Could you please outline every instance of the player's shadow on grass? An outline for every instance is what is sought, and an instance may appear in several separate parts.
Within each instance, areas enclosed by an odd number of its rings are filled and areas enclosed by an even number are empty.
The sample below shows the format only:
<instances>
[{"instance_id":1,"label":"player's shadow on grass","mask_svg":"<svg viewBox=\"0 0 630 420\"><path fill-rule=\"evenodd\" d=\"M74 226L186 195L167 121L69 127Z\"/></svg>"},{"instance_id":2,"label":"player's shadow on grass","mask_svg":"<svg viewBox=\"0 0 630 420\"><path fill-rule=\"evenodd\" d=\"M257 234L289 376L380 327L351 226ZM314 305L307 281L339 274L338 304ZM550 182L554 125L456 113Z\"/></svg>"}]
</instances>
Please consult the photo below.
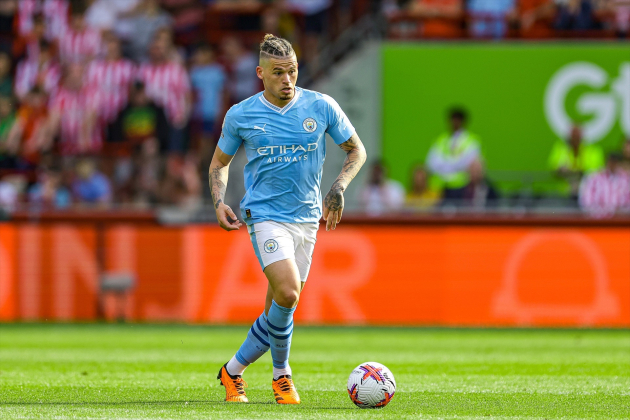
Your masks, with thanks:
<instances>
[{"instance_id":1,"label":"player's shadow on grass","mask_svg":"<svg viewBox=\"0 0 630 420\"><path fill-rule=\"evenodd\" d=\"M17 402L13 401L7 402L0 401L0 406L5 405L17 405L32 406L36 405L49 406L60 405L89 406L93 405L100 406L144 405L173 404L195 404L218 405L223 405L235 407L241 405L219 400L174 400L172 401L127 401L109 402L105 401L91 402ZM300 405L295 408L334 410L355 410L355 407L326 407L316 406ZM279 406L279 404L271 401L267 402L257 401L250 401L242 406L255 405Z\"/></svg>"}]
</instances>

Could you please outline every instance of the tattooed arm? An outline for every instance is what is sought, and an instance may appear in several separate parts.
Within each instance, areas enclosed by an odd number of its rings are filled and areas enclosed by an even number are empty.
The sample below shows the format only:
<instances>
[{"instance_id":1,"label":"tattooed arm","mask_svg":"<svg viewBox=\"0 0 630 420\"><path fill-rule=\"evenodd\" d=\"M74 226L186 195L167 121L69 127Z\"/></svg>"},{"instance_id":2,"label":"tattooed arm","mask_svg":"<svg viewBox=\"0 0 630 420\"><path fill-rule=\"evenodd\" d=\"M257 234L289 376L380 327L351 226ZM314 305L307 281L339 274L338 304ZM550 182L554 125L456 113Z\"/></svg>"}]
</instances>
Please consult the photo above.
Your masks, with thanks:
<instances>
[{"instance_id":1,"label":"tattooed arm","mask_svg":"<svg viewBox=\"0 0 630 420\"><path fill-rule=\"evenodd\" d=\"M233 156L226 154L217 146L209 168L209 176L210 188L218 222L221 228L227 231L236 230L241 226L241 222L237 218L231 208L224 203L226 188L228 180L229 166Z\"/></svg>"},{"instance_id":2,"label":"tattooed arm","mask_svg":"<svg viewBox=\"0 0 630 420\"><path fill-rule=\"evenodd\" d=\"M347 153L340 175L337 178L324 200L324 212L323 216L326 221L326 230L334 230L341 219L344 203L344 199L343 194L349 184L356 175L366 160L366 151L356 132L348 140L339 146Z\"/></svg>"}]
</instances>

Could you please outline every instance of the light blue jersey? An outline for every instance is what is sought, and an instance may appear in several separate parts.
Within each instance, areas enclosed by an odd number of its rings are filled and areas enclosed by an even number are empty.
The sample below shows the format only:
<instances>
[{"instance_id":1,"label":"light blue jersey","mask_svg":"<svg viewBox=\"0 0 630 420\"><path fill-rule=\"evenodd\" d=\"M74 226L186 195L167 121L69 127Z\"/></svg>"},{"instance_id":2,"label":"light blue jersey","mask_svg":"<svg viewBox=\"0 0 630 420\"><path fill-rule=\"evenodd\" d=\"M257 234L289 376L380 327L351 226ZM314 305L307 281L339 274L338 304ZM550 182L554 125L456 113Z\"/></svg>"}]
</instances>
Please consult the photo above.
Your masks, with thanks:
<instances>
[{"instance_id":1,"label":"light blue jersey","mask_svg":"<svg viewBox=\"0 0 630 420\"><path fill-rule=\"evenodd\" d=\"M265 99L262 92L251 97L232 107L226 115L218 147L226 154L233 155L243 143L248 161L244 171L246 193L240 205L245 222L249 225L268 220L287 223L317 223L322 215L320 186L325 155L325 133L329 134L337 145L345 142L354 134L355 130L335 100L324 94L295 87L295 97L281 109Z\"/></svg>"}]
</instances>

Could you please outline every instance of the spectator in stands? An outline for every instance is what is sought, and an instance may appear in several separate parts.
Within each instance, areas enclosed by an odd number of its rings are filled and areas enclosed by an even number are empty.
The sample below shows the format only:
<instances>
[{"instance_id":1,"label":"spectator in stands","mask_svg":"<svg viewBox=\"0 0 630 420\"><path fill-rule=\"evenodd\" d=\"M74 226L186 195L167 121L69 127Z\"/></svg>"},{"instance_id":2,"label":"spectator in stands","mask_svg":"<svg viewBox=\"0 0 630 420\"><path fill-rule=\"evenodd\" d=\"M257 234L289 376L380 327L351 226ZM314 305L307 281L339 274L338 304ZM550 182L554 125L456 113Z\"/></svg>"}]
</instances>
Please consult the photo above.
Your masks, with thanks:
<instances>
[{"instance_id":1,"label":"spectator in stands","mask_svg":"<svg viewBox=\"0 0 630 420\"><path fill-rule=\"evenodd\" d=\"M622 159L621 166L624 170L630 173L630 137L628 137L623 144L621 150Z\"/></svg>"},{"instance_id":2,"label":"spectator in stands","mask_svg":"<svg viewBox=\"0 0 630 420\"><path fill-rule=\"evenodd\" d=\"M465 190L470 181L469 166L476 160L482 159L480 142L477 137L466 129L467 113L463 108L453 108L449 112L450 131L443 134L435 141L429 151L426 161L427 168L436 176L444 192L443 196L445 203L460 202L464 197Z\"/></svg>"},{"instance_id":3,"label":"spectator in stands","mask_svg":"<svg viewBox=\"0 0 630 420\"><path fill-rule=\"evenodd\" d=\"M139 0L93 0L87 9L85 16L87 24L92 28L102 31L108 31L113 30L120 15L129 12L135 8L139 2Z\"/></svg>"},{"instance_id":4,"label":"spectator in stands","mask_svg":"<svg viewBox=\"0 0 630 420\"><path fill-rule=\"evenodd\" d=\"M414 209L427 209L433 207L440 202L441 193L438 189L431 187L428 173L422 165L417 165L414 169L412 175L412 185L411 190L407 195L405 204L407 208Z\"/></svg>"},{"instance_id":5,"label":"spectator in stands","mask_svg":"<svg viewBox=\"0 0 630 420\"><path fill-rule=\"evenodd\" d=\"M25 191L27 183L26 176L19 174L10 174L0 178L0 210L4 210L10 212L16 209L17 205L22 201L22 197Z\"/></svg>"},{"instance_id":6,"label":"spectator in stands","mask_svg":"<svg viewBox=\"0 0 630 420\"><path fill-rule=\"evenodd\" d=\"M130 89L129 103L118 115L108 131L108 144L117 146L117 156L130 156L135 149L141 147L142 143L149 140L156 141L160 151L168 151L169 128L164 109L153 102L146 94L144 84L137 81Z\"/></svg>"},{"instance_id":7,"label":"spectator in stands","mask_svg":"<svg viewBox=\"0 0 630 420\"><path fill-rule=\"evenodd\" d=\"M462 36L464 9L463 0L416 0L409 3L409 15L419 17L422 21L422 27L421 32L423 37L430 38L458 38Z\"/></svg>"},{"instance_id":8,"label":"spectator in stands","mask_svg":"<svg viewBox=\"0 0 630 420\"><path fill-rule=\"evenodd\" d=\"M34 21L34 17L39 14L43 15L46 29L46 38L49 42L58 39L67 28L70 5L69 0L19 0L18 4L17 23L18 35L25 36L29 34L33 31Z\"/></svg>"},{"instance_id":9,"label":"spectator in stands","mask_svg":"<svg viewBox=\"0 0 630 420\"><path fill-rule=\"evenodd\" d=\"M185 128L190 117L192 102L191 86L187 71L181 64L168 60L167 53L167 45L157 39L151 46L151 61L142 65L139 70L139 78L144 84L148 96L159 106L164 107L171 129L169 141L169 150L173 152L182 152L186 150Z\"/></svg>"},{"instance_id":10,"label":"spectator in stands","mask_svg":"<svg viewBox=\"0 0 630 420\"><path fill-rule=\"evenodd\" d=\"M172 29L179 43L188 47L200 41L204 36L202 32L208 24L206 20L206 12L210 2L197 0L161 0L162 7L170 14L173 22Z\"/></svg>"},{"instance_id":11,"label":"spectator in stands","mask_svg":"<svg viewBox=\"0 0 630 420\"><path fill-rule=\"evenodd\" d=\"M173 39L174 35L172 29L168 27L164 27L157 30L154 37L156 42L161 43L165 46L167 53L167 60L172 62L176 62L182 65L186 65L186 60L185 53L184 49L176 46Z\"/></svg>"},{"instance_id":12,"label":"spectator in stands","mask_svg":"<svg viewBox=\"0 0 630 420\"><path fill-rule=\"evenodd\" d=\"M42 41L46 41L46 29L44 16L42 14L38 14L33 17L33 28L31 32L25 35L16 37L12 50L15 57L19 57L26 55L26 59L32 59L36 60L39 52L39 43Z\"/></svg>"},{"instance_id":13,"label":"spectator in stands","mask_svg":"<svg viewBox=\"0 0 630 420\"><path fill-rule=\"evenodd\" d=\"M158 141L154 138L150 138L142 142L139 156L136 162L137 166L137 172L135 178L135 192L134 201L140 205L147 205L154 204L159 202L160 179L162 168L162 161L159 154L159 146Z\"/></svg>"},{"instance_id":14,"label":"spectator in stands","mask_svg":"<svg viewBox=\"0 0 630 420\"><path fill-rule=\"evenodd\" d=\"M583 143L582 138L582 130L579 126L575 125L571 130L568 141L558 140L553 147L548 162L549 166L554 173L561 181L560 190L563 194L568 194L572 199L577 199L580 182L584 174L587 174L598 171L604 167L604 155L602 149L596 145L588 145Z\"/></svg>"},{"instance_id":15,"label":"spectator in stands","mask_svg":"<svg viewBox=\"0 0 630 420\"><path fill-rule=\"evenodd\" d=\"M15 36L14 29L13 31L14 25L15 15L17 11L17 0L6 0L0 2L0 50L5 51L9 51L11 48L13 40Z\"/></svg>"},{"instance_id":16,"label":"spectator in stands","mask_svg":"<svg viewBox=\"0 0 630 420\"><path fill-rule=\"evenodd\" d=\"M481 160L477 159L470 164L469 173L470 182L466 187L464 193L464 205L470 207L477 209L481 209L495 205L499 197L497 192L490 180L486 177L484 167Z\"/></svg>"},{"instance_id":17,"label":"spectator in stands","mask_svg":"<svg viewBox=\"0 0 630 420\"><path fill-rule=\"evenodd\" d=\"M399 182L386 178L386 170L384 166L381 162L376 162L371 166L370 178L367 185L364 186L360 192L360 200L362 207L368 215L375 216L397 211L403 207L405 199L405 192L404 188Z\"/></svg>"},{"instance_id":18,"label":"spectator in stands","mask_svg":"<svg viewBox=\"0 0 630 420\"><path fill-rule=\"evenodd\" d=\"M14 158L9 153L8 140L10 132L16 120L12 98L5 96L0 96L0 169L9 169L14 167Z\"/></svg>"},{"instance_id":19,"label":"spectator in stands","mask_svg":"<svg viewBox=\"0 0 630 420\"><path fill-rule=\"evenodd\" d=\"M119 113L126 105L131 82L135 79L137 70L135 65L129 60L122 57L120 41L116 36L110 33L104 36L104 46L105 54L103 58L95 60L88 64L86 72L86 83L89 88L98 92L100 101L98 111L98 115L102 123L107 124L112 123Z\"/></svg>"},{"instance_id":20,"label":"spectator in stands","mask_svg":"<svg viewBox=\"0 0 630 420\"><path fill-rule=\"evenodd\" d=\"M329 24L328 19L329 10L332 5L332 0L284 0L288 9L301 14L304 16L304 29L303 56L307 69L303 66L302 71L306 70L312 75L316 74L319 69L319 53L321 46L320 44L325 38Z\"/></svg>"},{"instance_id":21,"label":"spectator in stands","mask_svg":"<svg viewBox=\"0 0 630 420\"><path fill-rule=\"evenodd\" d=\"M589 30L595 28L594 9L594 3L590 0L555 0L556 8L556 17L554 23L554 28L558 30Z\"/></svg>"},{"instance_id":22,"label":"spectator in stands","mask_svg":"<svg viewBox=\"0 0 630 420\"><path fill-rule=\"evenodd\" d=\"M155 33L161 28L172 26L172 19L166 12L161 9L158 0L140 0L136 7L121 17L123 17L116 26L116 31L119 36L126 41L126 46L125 50L128 56L137 62L147 61L149 58L149 49L155 38Z\"/></svg>"},{"instance_id":23,"label":"spectator in stands","mask_svg":"<svg viewBox=\"0 0 630 420\"><path fill-rule=\"evenodd\" d=\"M41 152L45 151L49 146L46 141L46 133L48 117L46 99L45 93L39 87L34 87L25 98L22 104L18 109L15 123L9 133L7 141L7 151L17 158L18 167L32 169L39 163Z\"/></svg>"},{"instance_id":24,"label":"spectator in stands","mask_svg":"<svg viewBox=\"0 0 630 420\"><path fill-rule=\"evenodd\" d=\"M381 13L388 18L395 16L401 11L401 4L399 4L398 0L381 0L379 9Z\"/></svg>"},{"instance_id":25,"label":"spectator in stands","mask_svg":"<svg viewBox=\"0 0 630 420\"><path fill-rule=\"evenodd\" d=\"M116 197L120 199L124 196L128 201L133 201L135 179L134 158L144 146L144 142L155 142L159 150L160 143L163 151L168 151L169 127L163 108L159 107L148 98L145 92L144 85L140 82L136 82L130 90L129 103L119 114L113 124L109 126L106 148L109 154L116 157L113 170L112 180Z\"/></svg>"},{"instance_id":26,"label":"spectator in stands","mask_svg":"<svg viewBox=\"0 0 630 420\"><path fill-rule=\"evenodd\" d=\"M255 94L260 91L260 82L254 70L258 64L258 57L250 51L244 48L240 40L234 37L227 37L223 40L222 47L223 51L230 70L230 79L228 85L231 103L237 103Z\"/></svg>"},{"instance_id":27,"label":"spectator in stands","mask_svg":"<svg viewBox=\"0 0 630 420\"><path fill-rule=\"evenodd\" d=\"M98 108L100 104L99 92L84 84L84 65L77 63L67 65L62 85L55 91L50 100L49 110L50 114L47 133L47 142L52 142L54 137L59 136L58 150L62 156L71 156L79 154L98 153L102 146L102 138L101 129L97 116Z\"/></svg>"},{"instance_id":28,"label":"spectator in stands","mask_svg":"<svg viewBox=\"0 0 630 420\"><path fill-rule=\"evenodd\" d=\"M289 12L284 1L276 1L269 4L264 10L261 16L261 25L263 33L271 33L288 40L293 46L299 62L303 54L299 42L298 26L295 16Z\"/></svg>"},{"instance_id":29,"label":"spectator in stands","mask_svg":"<svg viewBox=\"0 0 630 420\"><path fill-rule=\"evenodd\" d=\"M15 89L15 94L19 99L23 99L34 87L38 87L48 94L57 88L61 77L61 68L55 59L52 45L48 42L43 40L39 44L38 53L36 57L23 60L18 64L16 72Z\"/></svg>"},{"instance_id":30,"label":"spectator in stands","mask_svg":"<svg viewBox=\"0 0 630 420\"><path fill-rule=\"evenodd\" d=\"M5 52L0 52L0 96L11 96L13 88L13 79L11 75L11 67L12 65L10 56Z\"/></svg>"},{"instance_id":31,"label":"spectator in stands","mask_svg":"<svg viewBox=\"0 0 630 420\"><path fill-rule=\"evenodd\" d=\"M507 34L509 23L516 18L516 0L469 0L467 3L467 11L470 16L469 28L471 36L478 38L504 38Z\"/></svg>"},{"instance_id":32,"label":"spectator in stands","mask_svg":"<svg viewBox=\"0 0 630 420\"><path fill-rule=\"evenodd\" d=\"M197 99L194 112L194 117L201 128L202 138L202 149L205 144L209 144L215 129L217 121L224 106L226 78L226 74L223 68L215 59L214 50L208 45L201 45L195 52L193 59L193 64L190 75L192 85L195 90Z\"/></svg>"},{"instance_id":33,"label":"spectator in stands","mask_svg":"<svg viewBox=\"0 0 630 420\"><path fill-rule=\"evenodd\" d=\"M72 188L73 194L76 201L81 203L105 205L109 204L112 198L110 182L105 175L98 170L93 159L84 159L78 161L75 168L76 178L73 183Z\"/></svg>"},{"instance_id":34,"label":"spectator in stands","mask_svg":"<svg viewBox=\"0 0 630 420\"><path fill-rule=\"evenodd\" d=\"M624 38L628 36L630 32L630 0L608 0L605 6L606 11L612 14L614 19L614 25L618 38Z\"/></svg>"},{"instance_id":35,"label":"spectator in stands","mask_svg":"<svg viewBox=\"0 0 630 420\"><path fill-rule=\"evenodd\" d=\"M161 202L166 204L177 205L180 209L192 211L201 207L201 186L199 173L196 160L192 155L188 155L185 159L177 158L168 159L166 167L166 173L160 187L160 194Z\"/></svg>"},{"instance_id":36,"label":"spectator in stands","mask_svg":"<svg viewBox=\"0 0 630 420\"><path fill-rule=\"evenodd\" d=\"M63 176L61 172L57 167L45 168L39 171L37 182L29 188L28 192L29 202L40 209L63 209L69 207L72 203L72 196L70 191L63 183Z\"/></svg>"},{"instance_id":37,"label":"spectator in stands","mask_svg":"<svg viewBox=\"0 0 630 420\"><path fill-rule=\"evenodd\" d=\"M624 210L630 210L630 173L623 170L620 164L622 160L622 156L618 154L609 154L606 161L606 166L604 170L592 173L584 178L580 185L579 194L579 202L581 207L590 214L599 217L613 216L617 211Z\"/></svg>"},{"instance_id":38,"label":"spectator in stands","mask_svg":"<svg viewBox=\"0 0 630 420\"><path fill-rule=\"evenodd\" d=\"M88 27L85 18L85 7L80 3L73 4L70 24L66 30L62 32L59 38L59 52L60 60L64 63L73 63L78 62L85 63L93 59L100 53L101 45L101 35L99 30Z\"/></svg>"},{"instance_id":39,"label":"spectator in stands","mask_svg":"<svg viewBox=\"0 0 630 420\"><path fill-rule=\"evenodd\" d=\"M554 36L552 24L556 14L556 6L553 0L519 0L520 26L520 36L527 38L550 38Z\"/></svg>"}]
</instances>

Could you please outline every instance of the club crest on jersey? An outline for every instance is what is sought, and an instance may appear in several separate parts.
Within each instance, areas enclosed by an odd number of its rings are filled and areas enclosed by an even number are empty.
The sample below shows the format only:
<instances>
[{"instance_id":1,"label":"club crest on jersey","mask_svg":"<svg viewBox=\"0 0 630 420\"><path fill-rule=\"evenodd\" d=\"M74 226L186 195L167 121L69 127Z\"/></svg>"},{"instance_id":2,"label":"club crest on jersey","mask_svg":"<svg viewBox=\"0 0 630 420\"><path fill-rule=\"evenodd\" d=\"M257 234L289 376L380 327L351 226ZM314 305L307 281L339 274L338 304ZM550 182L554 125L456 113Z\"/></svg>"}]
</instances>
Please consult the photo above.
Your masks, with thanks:
<instances>
[{"instance_id":1,"label":"club crest on jersey","mask_svg":"<svg viewBox=\"0 0 630 420\"><path fill-rule=\"evenodd\" d=\"M278 242L273 239L268 239L264 244L264 248L265 252L270 253L271 253L275 252L278 248Z\"/></svg>"},{"instance_id":2,"label":"club crest on jersey","mask_svg":"<svg viewBox=\"0 0 630 420\"><path fill-rule=\"evenodd\" d=\"M314 132L317 128L317 122L312 118L306 118L303 122L303 126L306 131L310 132Z\"/></svg>"}]
</instances>

